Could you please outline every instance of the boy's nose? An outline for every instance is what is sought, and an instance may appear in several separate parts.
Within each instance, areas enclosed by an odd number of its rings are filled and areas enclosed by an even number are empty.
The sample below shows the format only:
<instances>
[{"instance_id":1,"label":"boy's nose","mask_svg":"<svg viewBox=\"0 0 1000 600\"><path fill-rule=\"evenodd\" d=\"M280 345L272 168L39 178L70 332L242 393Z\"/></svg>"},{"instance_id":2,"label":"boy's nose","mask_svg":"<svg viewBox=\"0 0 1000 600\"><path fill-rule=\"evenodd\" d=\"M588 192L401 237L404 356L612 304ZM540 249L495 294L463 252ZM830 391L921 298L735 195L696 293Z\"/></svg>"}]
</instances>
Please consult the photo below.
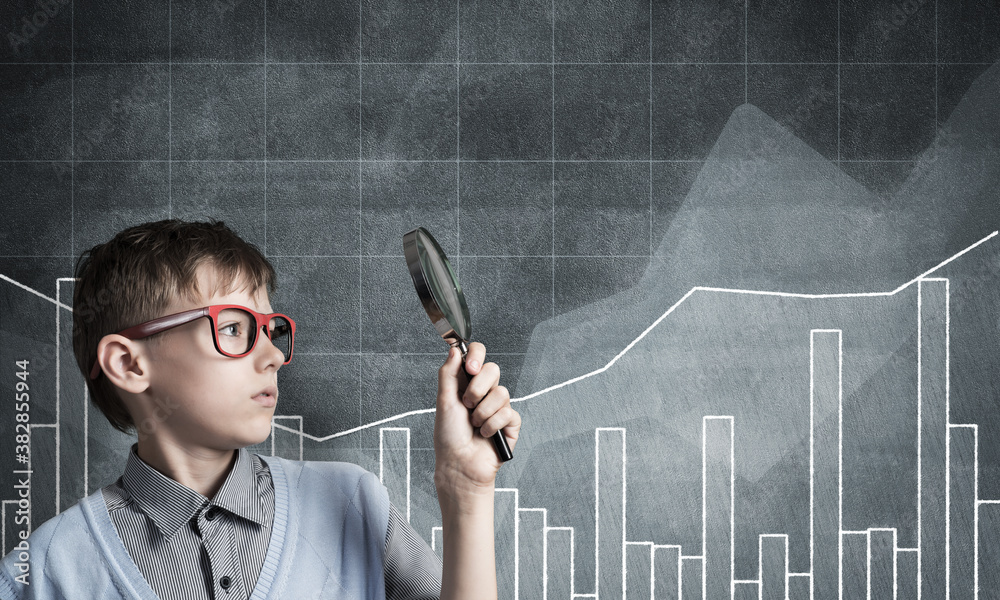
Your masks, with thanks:
<instances>
[{"instance_id":1,"label":"boy's nose","mask_svg":"<svg viewBox=\"0 0 1000 600\"><path fill-rule=\"evenodd\" d=\"M271 341L267 334L266 328L262 327L257 342L257 346L254 350L254 354L262 371L272 364L278 369L285 363L284 354Z\"/></svg>"}]
</instances>

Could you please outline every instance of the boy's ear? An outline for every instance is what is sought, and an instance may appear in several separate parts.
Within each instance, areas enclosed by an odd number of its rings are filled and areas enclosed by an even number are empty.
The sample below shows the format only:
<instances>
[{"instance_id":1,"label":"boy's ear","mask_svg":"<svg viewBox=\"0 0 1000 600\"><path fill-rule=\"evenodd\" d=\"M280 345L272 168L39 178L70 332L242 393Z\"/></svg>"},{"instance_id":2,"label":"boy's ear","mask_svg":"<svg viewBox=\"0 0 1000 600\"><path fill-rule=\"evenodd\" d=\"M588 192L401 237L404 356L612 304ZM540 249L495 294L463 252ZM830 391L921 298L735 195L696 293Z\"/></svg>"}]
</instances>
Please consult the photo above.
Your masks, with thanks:
<instances>
[{"instance_id":1,"label":"boy's ear","mask_svg":"<svg viewBox=\"0 0 1000 600\"><path fill-rule=\"evenodd\" d=\"M116 386L125 391L136 394L144 391L149 387L148 366L148 355L142 345L121 335L110 334L103 337L98 344L97 359L103 370L103 374Z\"/></svg>"}]
</instances>

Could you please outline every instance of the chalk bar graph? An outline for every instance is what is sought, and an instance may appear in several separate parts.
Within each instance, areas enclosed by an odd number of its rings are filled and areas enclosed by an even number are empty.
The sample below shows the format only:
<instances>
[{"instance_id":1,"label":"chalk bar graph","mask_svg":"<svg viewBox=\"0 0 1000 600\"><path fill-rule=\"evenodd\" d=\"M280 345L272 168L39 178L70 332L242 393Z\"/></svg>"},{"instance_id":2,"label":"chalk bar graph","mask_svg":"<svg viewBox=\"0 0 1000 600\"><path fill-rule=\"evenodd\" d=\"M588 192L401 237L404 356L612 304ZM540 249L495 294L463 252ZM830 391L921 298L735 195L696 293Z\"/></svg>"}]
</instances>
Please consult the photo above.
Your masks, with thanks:
<instances>
[{"instance_id":1,"label":"chalk bar graph","mask_svg":"<svg viewBox=\"0 0 1000 600\"><path fill-rule=\"evenodd\" d=\"M948 279L929 278L918 281L920 340L920 530L918 548L899 547L896 528L844 529L842 512L843 342L840 329L810 330L810 414L827 416L810 422L810 547L789 548L787 535L767 532L759 536L758 579L734 579L733 531L736 519L733 507L735 461L734 430L738 425L732 416L707 415L702 418L702 545L693 549L670 544L670 540L627 540L625 534L628 500L624 490L628 475L626 428L594 428L596 551L594 593L576 593L571 572L578 557L573 554L574 529L545 526L548 508L520 507L517 489L497 489L498 522L513 528L518 551L512 564L514 583L507 598L753 598L763 600L800 599L993 598L993 589L979 586L981 565L995 572L996 547L981 544L998 539L993 520L1000 518L1000 501L977 498L978 428L973 424L948 423ZM810 552L811 572L791 572L788 567L788 552ZM391 496L405 497L410 481L397 473L382 480L394 482ZM400 432L408 429L382 428L383 441ZM393 461L400 466L408 462L400 457Z\"/></svg>"}]
</instances>

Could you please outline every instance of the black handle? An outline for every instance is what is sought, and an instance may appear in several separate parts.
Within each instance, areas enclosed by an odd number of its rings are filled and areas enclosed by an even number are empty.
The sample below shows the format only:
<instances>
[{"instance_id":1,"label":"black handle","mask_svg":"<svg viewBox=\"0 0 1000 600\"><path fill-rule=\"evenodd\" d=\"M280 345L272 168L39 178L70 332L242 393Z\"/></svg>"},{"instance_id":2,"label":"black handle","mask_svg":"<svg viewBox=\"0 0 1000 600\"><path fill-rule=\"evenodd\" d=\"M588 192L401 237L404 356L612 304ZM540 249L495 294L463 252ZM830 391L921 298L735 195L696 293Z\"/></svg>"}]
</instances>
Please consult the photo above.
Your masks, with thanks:
<instances>
[{"instance_id":1,"label":"black handle","mask_svg":"<svg viewBox=\"0 0 1000 600\"><path fill-rule=\"evenodd\" d=\"M501 463L509 461L513 458L512 453L502 430L498 430L491 438L499 459ZM466 375L467 381L471 380L472 376L468 372L465 367L465 359L467 352L465 344L461 344L460 349L462 352L463 363L462 361L463 370Z\"/></svg>"}]
</instances>

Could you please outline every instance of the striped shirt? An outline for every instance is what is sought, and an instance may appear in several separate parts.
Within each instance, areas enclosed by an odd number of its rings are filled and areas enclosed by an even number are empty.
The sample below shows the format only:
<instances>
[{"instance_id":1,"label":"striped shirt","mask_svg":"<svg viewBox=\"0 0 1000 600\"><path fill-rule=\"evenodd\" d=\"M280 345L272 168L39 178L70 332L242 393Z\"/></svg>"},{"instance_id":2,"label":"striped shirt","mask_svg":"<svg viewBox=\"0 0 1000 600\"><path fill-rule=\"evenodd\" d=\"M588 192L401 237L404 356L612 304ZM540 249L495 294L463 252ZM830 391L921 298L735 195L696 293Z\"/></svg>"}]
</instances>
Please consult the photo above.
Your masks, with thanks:
<instances>
[{"instance_id":1,"label":"striped shirt","mask_svg":"<svg viewBox=\"0 0 1000 600\"><path fill-rule=\"evenodd\" d=\"M260 457L241 448L236 454L235 462L221 487L211 500L155 470L137 456L137 445L133 444L122 477L102 490L111 520L129 555L160 600L246 600L251 595L264 561L274 517L274 489L269 468ZM441 561L391 505L386 536L384 574L387 600L422 600L440 597Z\"/></svg>"}]
</instances>

